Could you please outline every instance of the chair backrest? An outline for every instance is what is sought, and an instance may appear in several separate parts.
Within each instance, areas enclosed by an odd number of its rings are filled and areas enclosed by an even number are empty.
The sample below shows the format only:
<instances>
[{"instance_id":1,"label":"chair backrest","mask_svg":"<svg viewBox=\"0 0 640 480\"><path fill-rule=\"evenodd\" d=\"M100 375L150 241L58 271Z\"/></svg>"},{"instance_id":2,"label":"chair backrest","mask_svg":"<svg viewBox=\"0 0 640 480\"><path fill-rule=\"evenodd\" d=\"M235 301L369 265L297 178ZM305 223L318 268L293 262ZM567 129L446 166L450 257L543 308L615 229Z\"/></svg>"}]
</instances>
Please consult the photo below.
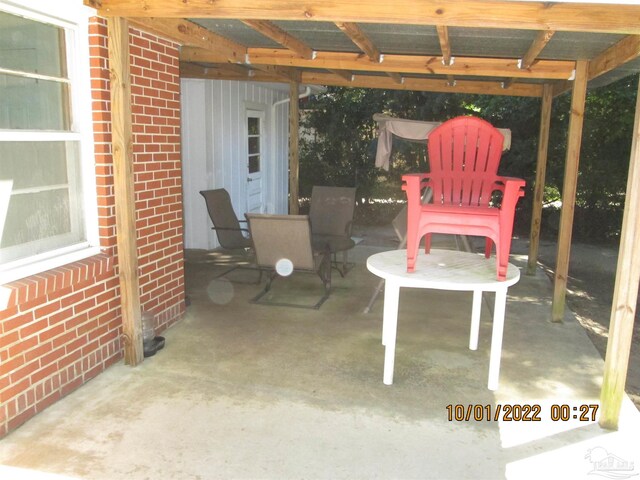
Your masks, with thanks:
<instances>
[{"instance_id":1,"label":"chair backrest","mask_svg":"<svg viewBox=\"0 0 640 480\"><path fill-rule=\"evenodd\" d=\"M345 187L313 186L309 214L313 233L323 235L350 235L350 231L353 220L355 208L355 201L356 187Z\"/></svg>"},{"instance_id":2,"label":"chair backrest","mask_svg":"<svg viewBox=\"0 0 640 480\"><path fill-rule=\"evenodd\" d=\"M229 194L224 188L200 191L206 202L207 209L217 235L219 243L223 248L230 249L244 248L248 246L248 240L242 235L242 231L237 217L233 208Z\"/></svg>"},{"instance_id":3,"label":"chair backrest","mask_svg":"<svg viewBox=\"0 0 640 480\"><path fill-rule=\"evenodd\" d=\"M476 117L464 116L449 120L433 130L428 137L428 150L434 202L435 204L470 206L488 206L493 192L495 179L502 152L504 137L498 130L489 123Z\"/></svg>"},{"instance_id":4,"label":"chair backrest","mask_svg":"<svg viewBox=\"0 0 640 480\"><path fill-rule=\"evenodd\" d=\"M308 215L280 215L247 213L246 215L253 242L257 264L261 267L274 267L279 260L284 259L290 260L295 270L315 270L315 264L311 240L311 233Z\"/></svg>"}]
</instances>

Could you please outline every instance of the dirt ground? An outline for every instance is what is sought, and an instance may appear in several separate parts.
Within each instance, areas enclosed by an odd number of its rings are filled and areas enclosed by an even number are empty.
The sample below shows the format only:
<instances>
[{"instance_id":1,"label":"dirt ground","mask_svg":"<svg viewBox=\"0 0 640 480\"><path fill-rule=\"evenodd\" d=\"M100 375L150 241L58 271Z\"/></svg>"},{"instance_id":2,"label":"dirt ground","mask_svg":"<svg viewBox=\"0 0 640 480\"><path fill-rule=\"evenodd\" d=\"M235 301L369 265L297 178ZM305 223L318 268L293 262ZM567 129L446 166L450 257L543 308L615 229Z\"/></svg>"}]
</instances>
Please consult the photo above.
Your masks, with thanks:
<instances>
[{"instance_id":1,"label":"dirt ground","mask_svg":"<svg viewBox=\"0 0 640 480\"><path fill-rule=\"evenodd\" d=\"M605 358L618 252L615 247L576 243L572 244L567 299L567 305L574 312L603 359ZM640 411L640 322L638 318L640 310L640 304L637 309L626 386L626 391ZM355 225L353 234L364 238L365 243L373 243L393 247L397 246L396 236L391 227L368 227ZM538 261L552 280L557 248L555 242L542 240L540 245ZM512 254L528 254L528 239L516 239L512 243Z\"/></svg>"}]
</instances>

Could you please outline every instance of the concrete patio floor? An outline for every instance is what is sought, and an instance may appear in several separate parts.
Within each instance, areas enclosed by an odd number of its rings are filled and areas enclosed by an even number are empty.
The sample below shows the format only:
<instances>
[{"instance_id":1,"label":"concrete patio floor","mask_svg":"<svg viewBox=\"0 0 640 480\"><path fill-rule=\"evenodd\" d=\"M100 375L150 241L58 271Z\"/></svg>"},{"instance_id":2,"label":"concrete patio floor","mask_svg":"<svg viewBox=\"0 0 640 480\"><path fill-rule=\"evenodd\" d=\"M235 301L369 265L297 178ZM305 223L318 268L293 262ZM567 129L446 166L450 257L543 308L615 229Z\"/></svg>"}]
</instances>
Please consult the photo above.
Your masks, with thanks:
<instances>
[{"instance_id":1,"label":"concrete patio floor","mask_svg":"<svg viewBox=\"0 0 640 480\"><path fill-rule=\"evenodd\" d=\"M248 304L261 287L212 279L215 272L201 251L187 255L187 290L191 302L184 320L164 333L167 347L135 369L119 363L0 441L0 479L91 479L346 478L453 478L457 479L592 478L594 474L614 473L618 479L640 474L640 414L625 396L619 432L604 431L594 421L551 421L551 404L567 405L571 408L598 403L603 361L570 311L562 324L549 323L551 285L545 275L525 276L509 290L499 390L486 390L492 315L484 302L478 351L468 350L471 293L402 290L394 386L382 384L383 349L381 341L382 296L368 315L362 313L378 281L363 265L367 257L382 248L365 243L353 252L357 265L344 279L335 273L333 294L319 311ZM494 412L497 405L540 405L540 421L449 421L447 405L482 405ZM294 292L298 301L321 292L320 280L312 275L297 274L274 285L275 296ZM626 472L618 462L609 472L603 472L596 462L610 456L628 462ZM246 271L231 274L237 279L252 280L256 272ZM511 261L522 268L524 260L514 257Z\"/></svg>"}]
</instances>

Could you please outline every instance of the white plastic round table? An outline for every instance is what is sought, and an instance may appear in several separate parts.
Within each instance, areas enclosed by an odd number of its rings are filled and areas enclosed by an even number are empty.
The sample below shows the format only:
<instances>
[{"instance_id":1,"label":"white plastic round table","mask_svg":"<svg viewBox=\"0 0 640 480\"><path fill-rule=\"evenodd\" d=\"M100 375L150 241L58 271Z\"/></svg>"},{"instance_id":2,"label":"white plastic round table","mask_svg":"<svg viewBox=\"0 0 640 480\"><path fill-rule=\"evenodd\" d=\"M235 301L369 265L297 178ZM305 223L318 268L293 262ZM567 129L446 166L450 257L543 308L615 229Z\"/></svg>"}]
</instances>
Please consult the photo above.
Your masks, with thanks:
<instances>
[{"instance_id":1,"label":"white plastic round table","mask_svg":"<svg viewBox=\"0 0 640 480\"><path fill-rule=\"evenodd\" d=\"M473 291L473 297L469 349L477 350L479 330L482 293L486 291L495 292L495 299L488 382L488 389L495 391L498 387L502 341L507 291L510 286L518 282L520 275L520 269L509 263L505 281L497 281L495 258L487 259L480 255L464 252L433 249L429 254L420 253L417 259L415 272L407 273L406 250L396 250L383 252L370 256L367 261L368 270L385 280L382 340L385 350L383 383L390 386L393 382L399 294L401 287L462 291Z\"/></svg>"}]
</instances>

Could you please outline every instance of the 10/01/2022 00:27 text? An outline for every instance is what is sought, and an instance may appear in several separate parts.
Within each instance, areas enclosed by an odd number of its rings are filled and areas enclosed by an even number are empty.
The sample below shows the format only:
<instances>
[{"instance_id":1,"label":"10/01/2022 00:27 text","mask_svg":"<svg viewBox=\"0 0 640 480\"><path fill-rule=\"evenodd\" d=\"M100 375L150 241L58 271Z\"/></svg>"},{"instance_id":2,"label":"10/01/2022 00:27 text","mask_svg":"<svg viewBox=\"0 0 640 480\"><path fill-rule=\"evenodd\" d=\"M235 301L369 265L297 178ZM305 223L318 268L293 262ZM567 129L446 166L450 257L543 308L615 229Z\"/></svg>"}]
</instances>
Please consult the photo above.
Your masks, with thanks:
<instances>
[{"instance_id":1,"label":"10/01/2022 00:27 text","mask_svg":"<svg viewBox=\"0 0 640 480\"><path fill-rule=\"evenodd\" d=\"M470 404L466 405L460 404L449 404L446 408L449 421L541 421L543 409L540 404L491 404ZM567 404L552 404L549 409L549 418L553 421L567 421L571 420L586 421L595 421L599 404L582 404L578 406L571 406Z\"/></svg>"}]
</instances>

